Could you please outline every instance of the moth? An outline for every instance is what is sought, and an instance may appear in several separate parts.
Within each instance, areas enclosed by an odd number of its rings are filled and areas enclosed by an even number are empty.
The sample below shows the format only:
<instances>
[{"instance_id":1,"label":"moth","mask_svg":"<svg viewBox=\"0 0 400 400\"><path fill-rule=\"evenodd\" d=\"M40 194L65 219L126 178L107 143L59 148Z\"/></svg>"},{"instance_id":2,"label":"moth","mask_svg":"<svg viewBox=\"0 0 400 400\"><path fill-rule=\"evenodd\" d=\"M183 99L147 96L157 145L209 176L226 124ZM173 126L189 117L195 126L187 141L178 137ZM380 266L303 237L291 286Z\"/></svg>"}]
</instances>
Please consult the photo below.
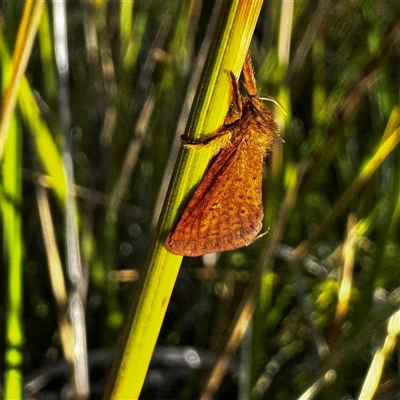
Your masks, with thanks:
<instances>
[{"instance_id":1,"label":"moth","mask_svg":"<svg viewBox=\"0 0 400 400\"><path fill-rule=\"evenodd\" d=\"M279 131L272 112L268 110L257 93L255 78L250 56L248 53L242 70L243 86L248 95L242 96L239 89L239 83L234 74L230 71L231 85L231 106L222 126L213 137L205 142L197 142L196 146L203 146L218 140L219 149L205 175L176 225L167 237L165 246L171 253L184 256L194 257L210 253L228 251L248 245L257 237L262 227L263 216L262 191L262 172L264 159L271 153L274 143L279 137Z\"/></svg>"}]
</instances>

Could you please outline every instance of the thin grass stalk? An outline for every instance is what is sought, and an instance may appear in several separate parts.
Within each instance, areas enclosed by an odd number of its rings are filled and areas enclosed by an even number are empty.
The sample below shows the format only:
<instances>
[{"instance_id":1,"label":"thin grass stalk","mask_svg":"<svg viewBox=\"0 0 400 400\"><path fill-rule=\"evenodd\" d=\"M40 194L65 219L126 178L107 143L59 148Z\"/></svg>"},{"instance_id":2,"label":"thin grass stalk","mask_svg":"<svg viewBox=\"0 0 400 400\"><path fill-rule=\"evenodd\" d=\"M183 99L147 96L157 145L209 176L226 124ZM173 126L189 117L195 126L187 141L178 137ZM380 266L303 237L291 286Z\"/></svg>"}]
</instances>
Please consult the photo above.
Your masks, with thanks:
<instances>
[{"instance_id":1,"label":"thin grass stalk","mask_svg":"<svg viewBox=\"0 0 400 400\"><path fill-rule=\"evenodd\" d=\"M41 20L39 25L38 36L38 41L40 52L41 64L43 69L42 80L43 78L44 96L48 104L52 105L56 104L57 98L57 83L54 59L54 51L52 38L51 23L48 7L45 7L43 11Z\"/></svg>"},{"instance_id":2,"label":"thin grass stalk","mask_svg":"<svg viewBox=\"0 0 400 400\"><path fill-rule=\"evenodd\" d=\"M6 146L2 166L2 185L0 189L0 201L3 220L3 230L4 240L3 245L5 257L4 261L8 266L8 276L6 300L7 305L5 334L6 338L4 384L4 399L22 399L23 372L22 374L24 334L22 317L23 303L23 289L22 285L23 269L22 261L23 251L22 225L20 212L21 208L21 139L20 128L15 118L11 117L9 124L10 136Z\"/></svg>"},{"instance_id":3,"label":"thin grass stalk","mask_svg":"<svg viewBox=\"0 0 400 400\"><path fill-rule=\"evenodd\" d=\"M124 1L119 3L120 5L119 15L120 25L119 23L120 29L120 65L123 65L126 56L128 52L128 47L130 43L130 39L132 36L133 19L134 1ZM141 41L135 36L136 43L140 43Z\"/></svg>"},{"instance_id":4,"label":"thin grass stalk","mask_svg":"<svg viewBox=\"0 0 400 400\"><path fill-rule=\"evenodd\" d=\"M346 317L350 307L350 301L353 283L353 274L356 244L356 219L355 215L351 214L348 219L347 233L345 241L343 245L343 265L341 269L339 281L338 299L334 318L327 342L331 350L334 351L342 328Z\"/></svg>"},{"instance_id":5,"label":"thin grass stalk","mask_svg":"<svg viewBox=\"0 0 400 400\"><path fill-rule=\"evenodd\" d=\"M23 250L21 216L21 145L20 126L14 114L11 112L7 123L10 137L6 144L0 130L0 147L4 147L4 157L0 165L1 172L0 189L0 204L2 217L3 251L3 264L8 267L7 282L5 286L4 300L6 305L5 314L4 375L3 394L5 398L22 398L23 390L23 372L22 374L24 335L23 325L22 260ZM1 75L2 89L10 85L10 78L12 65L10 57L3 57ZM5 35L0 35L0 41L5 41Z\"/></svg>"},{"instance_id":6,"label":"thin grass stalk","mask_svg":"<svg viewBox=\"0 0 400 400\"><path fill-rule=\"evenodd\" d=\"M58 249L55 234L54 226L51 214L47 193L45 188L38 184L36 186L36 194L40 219L44 241L47 260L52 291L57 307L57 311L58 325L60 333L60 338L64 356L71 366L74 359L74 336L71 323L68 319L68 298L67 291L61 259Z\"/></svg>"},{"instance_id":7,"label":"thin grass stalk","mask_svg":"<svg viewBox=\"0 0 400 400\"><path fill-rule=\"evenodd\" d=\"M327 0L320 2L316 3L315 11L305 33L304 34L300 43L297 49L295 50L292 62L290 64L288 72L288 78L290 81L292 77L297 74L304 64L305 60L311 49L314 43L317 38L317 33L319 30L330 9L331 0Z\"/></svg>"},{"instance_id":8,"label":"thin grass stalk","mask_svg":"<svg viewBox=\"0 0 400 400\"><path fill-rule=\"evenodd\" d=\"M337 373L333 369L328 371L321 377L304 393L299 397L298 396L298 400L311 400L315 398L322 390L331 384L335 381L337 377Z\"/></svg>"},{"instance_id":9,"label":"thin grass stalk","mask_svg":"<svg viewBox=\"0 0 400 400\"><path fill-rule=\"evenodd\" d=\"M400 332L400 311L396 311L389 319L387 327L387 334L382 346L378 347L375 353L362 387L358 399L361 400L373 399L377 393L378 386L382 376L385 364L388 360L396 346Z\"/></svg>"},{"instance_id":10,"label":"thin grass stalk","mask_svg":"<svg viewBox=\"0 0 400 400\"><path fill-rule=\"evenodd\" d=\"M123 71L123 82L128 82L132 79L129 75L136 63L141 46L143 42L143 39L147 25L148 19L148 13L144 12L140 12L136 14L133 24L132 30L130 33L128 38L126 38L126 50L124 50L123 44L125 43L124 40L121 44L121 55L122 59L121 64ZM123 2L129 4L132 2Z\"/></svg>"},{"instance_id":11,"label":"thin grass stalk","mask_svg":"<svg viewBox=\"0 0 400 400\"><path fill-rule=\"evenodd\" d=\"M47 174L53 190L58 200L61 207L65 206L66 196L66 177L62 162L62 158L60 153L49 129L41 114L33 95L32 91L25 76L21 83L19 102L19 107L21 110L23 119L29 127L34 144L34 148L39 161Z\"/></svg>"},{"instance_id":12,"label":"thin grass stalk","mask_svg":"<svg viewBox=\"0 0 400 400\"><path fill-rule=\"evenodd\" d=\"M74 173L72 161L70 108L69 89L69 73L67 43L66 2L56 0L53 4L54 30L54 39L58 78L60 119L60 128L64 138L63 163L66 174L67 192L65 207L66 230L67 266L68 275L71 285L71 290L69 296L69 305L71 322L74 333L73 385L76 397L83 400L89 396L89 378L86 339L86 329L84 308L86 293L86 283L83 278L80 253L77 207L75 202L74 183Z\"/></svg>"},{"instance_id":13,"label":"thin grass stalk","mask_svg":"<svg viewBox=\"0 0 400 400\"><path fill-rule=\"evenodd\" d=\"M168 253L163 245L166 232L171 229L181 202L198 181L203 173L211 155L209 150L191 151L185 149L180 152L179 161L156 232L156 236L153 242L145 271L140 284L140 290L135 300L120 341L120 345L114 366L104 398L138 398L141 390L150 360L179 269L182 257ZM190 140L194 140L216 131L223 121L229 106L229 76L227 71L232 71L238 76L244 61L262 3L232 1L224 5L212 50L210 53L189 121L186 136Z\"/></svg>"}]
</instances>

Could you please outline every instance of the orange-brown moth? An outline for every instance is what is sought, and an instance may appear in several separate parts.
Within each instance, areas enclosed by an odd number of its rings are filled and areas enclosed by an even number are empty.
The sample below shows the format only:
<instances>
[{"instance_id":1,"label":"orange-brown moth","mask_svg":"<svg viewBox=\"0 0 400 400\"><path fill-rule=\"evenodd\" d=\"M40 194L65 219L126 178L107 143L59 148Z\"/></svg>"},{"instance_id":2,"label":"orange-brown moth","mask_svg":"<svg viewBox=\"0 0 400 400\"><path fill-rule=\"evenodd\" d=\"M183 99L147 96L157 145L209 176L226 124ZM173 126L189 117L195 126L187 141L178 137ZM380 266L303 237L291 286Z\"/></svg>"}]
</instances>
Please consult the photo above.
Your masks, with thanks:
<instances>
[{"instance_id":1,"label":"orange-brown moth","mask_svg":"<svg viewBox=\"0 0 400 400\"><path fill-rule=\"evenodd\" d=\"M211 253L236 249L248 245L256 238L262 227L263 216L262 193L262 170L264 158L271 153L275 140L279 137L278 128L271 111L267 109L257 93L256 83L250 56L248 53L243 68L243 85L247 92L247 96L242 96L239 90L239 84L233 73L230 72L232 85L231 94L232 103L223 125L212 138L204 142L199 142L195 145L206 145L215 140L223 142L211 165L175 227L165 241L167 250L174 254L193 257Z\"/></svg>"}]
</instances>

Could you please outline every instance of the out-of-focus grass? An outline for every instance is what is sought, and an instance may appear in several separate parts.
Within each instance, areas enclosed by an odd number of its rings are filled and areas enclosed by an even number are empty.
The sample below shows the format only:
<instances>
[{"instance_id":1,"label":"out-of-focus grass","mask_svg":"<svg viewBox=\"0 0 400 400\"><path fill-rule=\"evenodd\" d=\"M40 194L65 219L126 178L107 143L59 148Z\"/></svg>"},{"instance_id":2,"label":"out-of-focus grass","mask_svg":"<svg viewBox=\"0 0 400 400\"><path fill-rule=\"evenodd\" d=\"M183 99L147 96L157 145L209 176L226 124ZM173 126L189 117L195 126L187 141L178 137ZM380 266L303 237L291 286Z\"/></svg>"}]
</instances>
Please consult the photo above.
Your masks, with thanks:
<instances>
[{"instance_id":1,"label":"out-of-focus grass","mask_svg":"<svg viewBox=\"0 0 400 400\"><path fill-rule=\"evenodd\" d=\"M293 2L293 10L281 2L264 2L251 47L260 95L273 95L288 113L288 118L276 110L285 143L277 143L273 157L266 161L264 187L266 236L244 249L205 258L184 259L157 344L170 346L169 351L181 352L184 345L219 354L231 338L240 302L249 296L249 281L258 286L255 313L237 352L233 353L221 386L214 387L216 398L295 398L373 397L378 390L390 397L400 386L393 344L397 337L400 250L399 243L400 154L397 146L399 122L398 90L399 86L397 36L400 7L396 2ZM128 278L142 274L154 230L153 219L158 197L172 146L180 146L175 133L184 117L181 112L193 100L193 90L187 86L195 70L214 2L187 1L183 2L140 1L115 3L103 2L67 3L72 142L82 263L87 294L86 325L89 353L98 348L115 346L131 300L139 286ZM34 386L32 374L62 358L66 330L60 334L60 303L53 298L48 270L44 267L58 250L64 267L66 258L64 211L65 178L61 162L59 91L56 76L51 6L47 2L24 77L20 77L15 114L16 126L23 127L18 174L22 176L22 206L15 208L14 221L21 220L21 244L10 252L10 215L5 208L4 195L10 181L5 162L1 166L3 265L15 265L23 253L24 302L25 359L17 374L29 377L28 397L47 390L59 391L71 379L66 373L56 388ZM202 357L202 371L181 363L173 378L159 364L152 366L141 397L198 398L212 370L212 362ZM8 61L16 54L16 34L21 18L23 2L5 1L0 7L2 25L1 68L5 73ZM37 208L35 184L47 191L50 218ZM15 276L3 268L0 273L0 292L18 298L18 289L6 288L6 277ZM41 229L45 221L52 221L56 241L47 248L50 230ZM92 374L93 397L104 389ZM4 322L12 310L0 305L0 321ZM264 268L258 284L253 282L256 266ZM367 371L381 380L367 385ZM106 376L110 360L103 362L102 376ZM370 354L378 345L385 351ZM3 355L0 369L6 370ZM154 384L154 374L162 378Z\"/></svg>"}]
</instances>

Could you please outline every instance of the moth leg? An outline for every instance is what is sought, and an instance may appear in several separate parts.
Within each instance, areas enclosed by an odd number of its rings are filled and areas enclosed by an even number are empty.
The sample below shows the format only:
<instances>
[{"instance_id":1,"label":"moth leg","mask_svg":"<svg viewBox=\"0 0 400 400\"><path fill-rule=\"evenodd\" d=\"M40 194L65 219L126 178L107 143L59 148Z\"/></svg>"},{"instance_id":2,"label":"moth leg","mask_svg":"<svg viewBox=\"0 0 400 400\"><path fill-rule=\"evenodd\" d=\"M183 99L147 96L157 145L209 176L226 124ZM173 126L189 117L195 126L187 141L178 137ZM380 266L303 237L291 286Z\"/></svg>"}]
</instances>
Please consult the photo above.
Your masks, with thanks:
<instances>
[{"instance_id":1,"label":"moth leg","mask_svg":"<svg viewBox=\"0 0 400 400\"><path fill-rule=\"evenodd\" d=\"M232 71L230 71L231 85L232 85L231 90L231 101L230 108L229 112L224 121L224 125L228 125L233 123L238 120L242 118L242 98L240 93L238 81Z\"/></svg>"},{"instance_id":2,"label":"moth leg","mask_svg":"<svg viewBox=\"0 0 400 400\"><path fill-rule=\"evenodd\" d=\"M226 146L231 140L232 136L232 132L228 130L219 131L213 136L204 140L202 140L191 142L182 139L183 144L185 148L194 149L205 147L212 148L216 151Z\"/></svg>"},{"instance_id":3,"label":"moth leg","mask_svg":"<svg viewBox=\"0 0 400 400\"><path fill-rule=\"evenodd\" d=\"M182 136L181 139L183 143L186 148L197 148L206 146L211 147L215 147L215 150L218 150L226 146L230 141L232 137L232 133L230 129L223 129L226 127L241 119L242 115L242 99L239 88L239 84L235 76L232 71L230 71L231 85L231 98L230 111L225 118L223 126L215 135L209 138L202 140L192 142L188 141Z\"/></svg>"},{"instance_id":4,"label":"moth leg","mask_svg":"<svg viewBox=\"0 0 400 400\"><path fill-rule=\"evenodd\" d=\"M244 63L242 72L243 74L244 82L244 86L246 89L249 96L253 96L257 95L257 90L253 67L251 61L250 52L248 52Z\"/></svg>"}]
</instances>

